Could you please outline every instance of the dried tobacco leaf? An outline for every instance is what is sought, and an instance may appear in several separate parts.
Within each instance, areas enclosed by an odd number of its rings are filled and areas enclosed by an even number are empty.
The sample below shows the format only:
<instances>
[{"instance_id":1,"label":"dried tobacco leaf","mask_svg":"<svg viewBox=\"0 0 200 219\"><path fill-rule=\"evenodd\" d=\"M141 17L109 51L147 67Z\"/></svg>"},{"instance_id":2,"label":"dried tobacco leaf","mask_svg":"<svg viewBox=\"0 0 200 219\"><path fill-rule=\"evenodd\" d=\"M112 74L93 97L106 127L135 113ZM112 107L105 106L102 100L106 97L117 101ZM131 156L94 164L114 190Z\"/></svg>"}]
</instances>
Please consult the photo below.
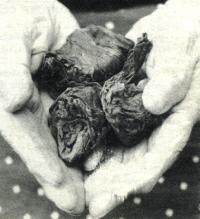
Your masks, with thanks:
<instances>
[{"instance_id":1,"label":"dried tobacco leaf","mask_svg":"<svg viewBox=\"0 0 200 219\"><path fill-rule=\"evenodd\" d=\"M163 116L157 116L150 113L144 108L142 100L142 94L147 75L141 69L141 68L146 59L148 54L152 47L152 43L148 39L146 34L143 34L142 38L138 39L138 42L135 47L130 50L128 57L124 65L123 70L106 81L102 89L101 96L102 105L107 119L113 128L116 134L122 143L127 146L132 146L140 141L149 135L155 127L159 125L162 122Z\"/></svg>"},{"instance_id":2,"label":"dried tobacco leaf","mask_svg":"<svg viewBox=\"0 0 200 219\"><path fill-rule=\"evenodd\" d=\"M43 61L40 69L37 75L37 79L39 82L41 87L44 88L45 87L50 93L51 97L56 98L59 94L65 90L69 82L74 81L79 83L86 82L97 82L102 83L113 75L121 71L125 60L126 60L129 49L135 44L132 41L119 34L116 34L110 31L105 28L98 26L92 25L85 28L80 29L76 30L68 37L66 42L64 46L54 54L52 53L47 53Z\"/></svg>"},{"instance_id":3,"label":"dried tobacco leaf","mask_svg":"<svg viewBox=\"0 0 200 219\"><path fill-rule=\"evenodd\" d=\"M105 115L102 109L100 98L101 87L98 83L90 82L91 83L79 84L75 83L65 90L56 100L50 109L50 119L49 123L53 135L57 141L59 154L63 160L64 160L69 164L75 164L78 160L78 162L82 161L96 148L101 147L105 147L106 141L105 143L106 138L105 137L109 129L108 124L105 118Z\"/></svg>"}]
</instances>

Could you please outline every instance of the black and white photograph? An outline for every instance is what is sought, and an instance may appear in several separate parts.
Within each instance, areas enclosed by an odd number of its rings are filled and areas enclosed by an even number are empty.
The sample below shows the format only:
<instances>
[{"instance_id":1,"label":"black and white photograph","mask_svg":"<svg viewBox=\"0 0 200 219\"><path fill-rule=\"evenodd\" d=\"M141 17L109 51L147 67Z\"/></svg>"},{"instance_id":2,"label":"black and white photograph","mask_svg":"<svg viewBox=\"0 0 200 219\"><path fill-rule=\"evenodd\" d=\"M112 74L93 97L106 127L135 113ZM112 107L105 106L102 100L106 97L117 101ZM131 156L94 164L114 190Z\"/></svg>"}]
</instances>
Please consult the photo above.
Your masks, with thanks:
<instances>
[{"instance_id":1,"label":"black and white photograph","mask_svg":"<svg viewBox=\"0 0 200 219\"><path fill-rule=\"evenodd\" d=\"M200 219L200 0L0 0L0 219Z\"/></svg>"}]
</instances>

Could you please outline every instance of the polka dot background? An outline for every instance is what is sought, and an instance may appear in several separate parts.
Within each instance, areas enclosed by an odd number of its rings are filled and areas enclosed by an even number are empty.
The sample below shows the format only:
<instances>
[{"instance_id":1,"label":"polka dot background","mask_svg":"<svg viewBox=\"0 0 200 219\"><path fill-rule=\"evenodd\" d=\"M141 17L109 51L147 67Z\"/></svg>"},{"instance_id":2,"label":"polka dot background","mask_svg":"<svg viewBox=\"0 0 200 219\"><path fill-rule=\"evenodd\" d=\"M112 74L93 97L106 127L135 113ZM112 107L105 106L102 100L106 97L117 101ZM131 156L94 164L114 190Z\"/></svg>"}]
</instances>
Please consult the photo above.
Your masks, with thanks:
<instances>
[{"instance_id":1,"label":"polka dot background","mask_svg":"<svg viewBox=\"0 0 200 219\"><path fill-rule=\"evenodd\" d=\"M173 166L165 175L160 178L157 184L151 193L144 195L131 196L124 204L120 206L104 218L107 219L165 219L169 218L180 219L200 219L200 134L200 125L194 128L191 138L187 146ZM70 219L74 218L81 219L85 219L85 213L79 217L73 217L64 213L45 197L44 191L29 172L16 153L0 138L1 153L0 154L0 219ZM81 25L85 26L92 23L104 26L111 30L125 34L135 21L152 11L156 7L150 5L145 7L141 7L124 9L123 8L117 11L101 12L74 12Z\"/></svg>"}]
</instances>

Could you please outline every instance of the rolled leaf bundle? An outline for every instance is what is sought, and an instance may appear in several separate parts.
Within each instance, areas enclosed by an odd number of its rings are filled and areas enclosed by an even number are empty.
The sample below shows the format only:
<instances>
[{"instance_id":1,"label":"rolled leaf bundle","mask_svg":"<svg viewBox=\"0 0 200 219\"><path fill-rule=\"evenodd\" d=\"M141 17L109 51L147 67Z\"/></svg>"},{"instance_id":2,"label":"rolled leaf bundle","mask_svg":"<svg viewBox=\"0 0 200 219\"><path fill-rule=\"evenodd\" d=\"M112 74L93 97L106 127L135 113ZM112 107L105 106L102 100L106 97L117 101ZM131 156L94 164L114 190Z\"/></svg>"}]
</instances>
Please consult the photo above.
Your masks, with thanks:
<instances>
[{"instance_id":1,"label":"rolled leaf bundle","mask_svg":"<svg viewBox=\"0 0 200 219\"><path fill-rule=\"evenodd\" d=\"M79 83L86 82L98 82L101 84L113 75L121 71L125 60L126 60L129 49L133 46L134 43L120 34L116 34L110 31L105 28L98 26L92 25L85 28L75 30L67 39L63 47L54 53L47 53L43 61L40 69L38 73L37 78L41 87L47 89L49 93L54 99L65 90L69 82L74 81Z\"/></svg>"},{"instance_id":2,"label":"rolled leaf bundle","mask_svg":"<svg viewBox=\"0 0 200 219\"><path fill-rule=\"evenodd\" d=\"M81 163L84 159L98 147L105 147L106 141L106 135L109 129L101 104L100 97L101 86L98 83L92 82L91 83L79 84L75 84L65 90L56 100L50 109L50 119L49 124L53 135L57 141L59 154L61 158L69 164L74 164L77 162Z\"/></svg>"},{"instance_id":3,"label":"rolled leaf bundle","mask_svg":"<svg viewBox=\"0 0 200 219\"><path fill-rule=\"evenodd\" d=\"M131 49L128 55L128 57L121 72L113 76L104 83L101 94L101 99L104 112L105 112L106 118L114 130L116 134L122 143L126 146L130 147L137 143L149 135L155 127L162 123L163 115L158 116L152 114L145 109L143 105L142 98L142 94L145 83L147 79L145 72L141 68L147 57L152 47L152 43L148 39L146 34L143 34L142 38L138 39L136 46Z\"/></svg>"}]
</instances>

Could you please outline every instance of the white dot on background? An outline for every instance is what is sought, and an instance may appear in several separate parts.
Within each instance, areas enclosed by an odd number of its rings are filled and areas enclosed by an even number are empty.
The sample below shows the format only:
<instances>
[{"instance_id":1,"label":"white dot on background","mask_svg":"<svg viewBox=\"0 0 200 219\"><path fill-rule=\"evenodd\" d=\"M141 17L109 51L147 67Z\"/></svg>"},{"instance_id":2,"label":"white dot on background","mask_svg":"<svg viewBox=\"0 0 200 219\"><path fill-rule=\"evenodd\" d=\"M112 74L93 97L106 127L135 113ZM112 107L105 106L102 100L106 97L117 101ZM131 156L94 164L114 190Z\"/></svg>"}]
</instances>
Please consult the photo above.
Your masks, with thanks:
<instances>
[{"instance_id":1,"label":"white dot on background","mask_svg":"<svg viewBox=\"0 0 200 219\"><path fill-rule=\"evenodd\" d=\"M2 207L0 205L0 214L2 211Z\"/></svg>"},{"instance_id":2,"label":"white dot on background","mask_svg":"<svg viewBox=\"0 0 200 219\"><path fill-rule=\"evenodd\" d=\"M164 176L163 178L162 176L158 181L158 183L163 184L165 180Z\"/></svg>"},{"instance_id":3,"label":"white dot on background","mask_svg":"<svg viewBox=\"0 0 200 219\"><path fill-rule=\"evenodd\" d=\"M54 211L53 211L50 216L51 218L52 219L59 219L59 215L60 216L58 212Z\"/></svg>"},{"instance_id":4,"label":"white dot on background","mask_svg":"<svg viewBox=\"0 0 200 219\"><path fill-rule=\"evenodd\" d=\"M15 185L12 187L13 193L17 194L20 193L21 189L19 185Z\"/></svg>"},{"instance_id":5,"label":"white dot on background","mask_svg":"<svg viewBox=\"0 0 200 219\"><path fill-rule=\"evenodd\" d=\"M180 189L184 191L188 189L188 184L185 182L181 182L180 185Z\"/></svg>"},{"instance_id":6,"label":"white dot on background","mask_svg":"<svg viewBox=\"0 0 200 219\"><path fill-rule=\"evenodd\" d=\"M23 217L23 219L31 219L32 218L30 214L26 213Z\"/></svg>"},{"instance_id":7,"label":"white dot on background","mask_svg":"<svg viewBox=\"0 0 200 219\"><path fill-rule=\"evenodd\" d=\"M44 196L44 190L42 188L38 188L37 192L38 196Z\"/></svg>"},{"instance_id":8,"label":"white dot on background","mask_svg":"<svg viewBox=\"0 0 200 219\"><path fill-rule=\"evenodd\" d=\"M175 214L174 213L173 209L167 209L165 212L165 213L167 217L171 217Z\"/></svg>"},{"instance_id":9,"label":"white dot on background","mask_svg":"<svg viewBox=\"0 0 200 219\"><path fill-rule=\"evenodd\" d=\"M115 24L111 21L109 21L105 23L105 27L110 30L113 30L115 28Z\"/></svg>"},{"instance_id":10,"label":"white dot on background","mask_svg":"<svg viewBox=\"0 0 200 219\"><path fill-rule=\"evenodd\" d=\"M134 197L133 202L135 203L133 204L139 205L141 202L142 201L140 197Z\"/></svg>"},{"instance_id":11,"label":"white dot on background","mask_svg":"<svg viewBox=\"0 0 200 219\"><path fill-rule=\"evenodd\" d=\"M8 155L5 159L5 162L7 165L11 165L13 162L13 158L9 156Z\"/></svg>"},{"instance_id":12,"label":"white dot on background","mask_svg":"<svg viewBox=\"0 0 200 219\"><path fill-rule=\"evenodd\" d=\"M200 159L198 156L194 156L193 155L192 160L194 163L199 163Z\"/></svg>"}]
</instances>

